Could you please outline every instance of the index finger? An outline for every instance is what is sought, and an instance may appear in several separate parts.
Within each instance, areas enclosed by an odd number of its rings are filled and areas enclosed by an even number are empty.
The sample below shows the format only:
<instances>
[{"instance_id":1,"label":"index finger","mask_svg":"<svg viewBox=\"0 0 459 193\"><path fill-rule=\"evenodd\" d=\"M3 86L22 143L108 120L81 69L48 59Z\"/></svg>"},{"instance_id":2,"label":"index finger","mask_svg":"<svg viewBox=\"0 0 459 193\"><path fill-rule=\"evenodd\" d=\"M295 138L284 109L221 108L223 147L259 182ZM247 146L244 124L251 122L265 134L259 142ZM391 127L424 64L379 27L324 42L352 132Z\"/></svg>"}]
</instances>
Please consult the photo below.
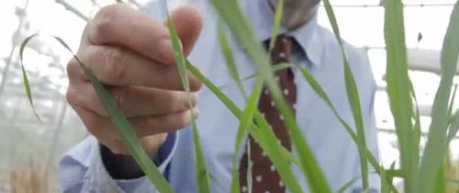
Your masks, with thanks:
<instances>
[{"instance_id":1,"label":"index finger","mask_svg":"<svg viewBox=\"0 0 459 193\"><path fill-rule=\"evenodd\" d=\"M120 4L108 6L100 10L92 21L88 25L83 40L86 43L100 45L121 45L133 50L146 57L159 63L170 64L174 62L173 54L173 50L168 29L162 24L162 22L151 17L145 13L135 10L126 5Z\"/></svg>"}]
</instances>

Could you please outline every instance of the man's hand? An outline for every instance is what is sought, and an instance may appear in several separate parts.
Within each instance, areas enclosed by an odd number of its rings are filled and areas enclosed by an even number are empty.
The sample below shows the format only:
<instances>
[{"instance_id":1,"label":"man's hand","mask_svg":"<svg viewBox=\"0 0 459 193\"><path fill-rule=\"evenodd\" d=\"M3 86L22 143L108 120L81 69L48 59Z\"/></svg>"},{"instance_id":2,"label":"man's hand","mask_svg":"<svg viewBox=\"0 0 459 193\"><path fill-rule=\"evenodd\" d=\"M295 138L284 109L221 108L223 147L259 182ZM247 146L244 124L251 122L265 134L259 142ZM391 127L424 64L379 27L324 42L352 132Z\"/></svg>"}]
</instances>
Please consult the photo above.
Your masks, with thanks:
<instances>
[{"instance_id":1,"label":"man's hand","mask_svg":"<svg viewBox=\"0 0 459 193\"><path fill-rule=\"evenodd\" d=\"M192 100L194 116L189 113L188 95L183 88L175 61L169 32L165 21L158 21L144 13L135 10L123 4L118 4L102 8L91 22L87 23L77 55L81 61L91 69L102 83L106 85L122 111L139 137L143 146L148 153L153 156L165 140L168 133L185 127L197 115L196 96L192 96ZM72 59L68 64L68 72L70 83L67 93L68 102L75 110L91 134L102 144L115 154L128 154L127 150L116 131L105 109L101 103L93 87L83 72L76 60ZM186 55L190 53L199 35L202 25L202 20L199 12L191 7L181 7L171 14L171 18L176 28L183 45L183 50ZM198 91L202 85L194 76L189 75L191 91Z\"/></svg>"}]
</instances>

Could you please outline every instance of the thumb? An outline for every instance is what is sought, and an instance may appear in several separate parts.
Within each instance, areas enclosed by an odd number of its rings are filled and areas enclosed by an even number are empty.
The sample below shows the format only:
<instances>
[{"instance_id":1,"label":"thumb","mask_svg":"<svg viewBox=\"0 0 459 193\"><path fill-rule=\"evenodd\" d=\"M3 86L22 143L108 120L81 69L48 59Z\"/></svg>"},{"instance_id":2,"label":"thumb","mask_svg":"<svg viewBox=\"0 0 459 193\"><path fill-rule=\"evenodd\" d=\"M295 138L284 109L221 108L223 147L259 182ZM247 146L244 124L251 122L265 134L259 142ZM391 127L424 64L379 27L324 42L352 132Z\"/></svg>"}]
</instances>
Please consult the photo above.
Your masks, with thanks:
<instances>
[{"instance_id":1,"label":"thumb","mask_svg":"<svg viewBox=\"0 0 459 193\"><path fill-rule=\"evenodd\" d=\"M189 55L195 44L198 38L202 28L202 17L200 11L195 8L191 6L182 6L173 11L170 18L176 29L178 36L182 43L183 51L186 56ZM164 23L167 27L167 19Z\"/></svg>"}]
</instances>

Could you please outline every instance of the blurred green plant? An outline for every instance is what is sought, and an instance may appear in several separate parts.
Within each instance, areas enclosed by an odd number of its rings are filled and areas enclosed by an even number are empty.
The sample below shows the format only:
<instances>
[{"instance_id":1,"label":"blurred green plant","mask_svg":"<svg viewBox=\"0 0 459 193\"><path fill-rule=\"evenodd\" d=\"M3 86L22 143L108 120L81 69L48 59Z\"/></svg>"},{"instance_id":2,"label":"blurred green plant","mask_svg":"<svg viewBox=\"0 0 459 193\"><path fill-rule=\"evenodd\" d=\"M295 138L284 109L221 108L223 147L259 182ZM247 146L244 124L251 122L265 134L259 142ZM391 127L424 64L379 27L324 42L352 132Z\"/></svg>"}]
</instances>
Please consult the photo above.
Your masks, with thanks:
<instances>
[{"instance_id":1,"label":"blurred green plant","mask_svg":"<svg viewBox=\"0 0 459 193\"><path fill-rule=\"evenodd\" d=\"M351 185L360 180L365 193L370 191L369 176L371 167L381 180L381 193L398 192L393 183L394 176L403 178L404 193L440 193L448 191L446 187L458 180L450 179L444 169L448 162L446 158L450 141L457 133L459 126L459 111L452 112L452 102L455 96L451 96L453 78L456 72L459 50L459 1L455 4L444 40L441 55L441 82L436 94L432 114L432 119L425 148L421 153L421 137L419 111L413 87L408 74L408 66L405 41L403 7L401 0L384 0L385 18L384 30L387 55L387 89L392 114L395 121L395 127L400 149L401 160L400 169L390 168L384 169L367 148L358 89L343 46L335 16L329 0L323 0L324 6L343 54L344 76L348 101L353 113L354 124L349 124L340 116L327 94L308 70L302 68L301 73L316 93L331 109L358 147L362 173L337 191L345 192ZM209 0L220 17L218 36L229 72L246 101L246 109L240 109L215 85L190 63L182 53L179 40L172 22L168 20L168 28L170 32L176 61L185 90L189 93L187 74L191 73L213 92L240 121L236 142L236 150L240 149L243 137L248 132L260 145L274 165L289 190L295 193L304 191L292 170L290 163L298 165L312 193L327 193L332 191L296 121L291 108L286 103L274 78L273 71L291 67L288 63L276 69L271 67L267 53L257 40L252 28L244 17L236 1L220 0ZM96 89L97 93L115 125L118 132L127 146L131 154L151 181L160 192L165 193L174 192L170 186L144 151L129 124L121 114L113 99L91 71L78 58L74 56ZM272 143L276 138L268 123L257 109L257 104L263 85L268 87L290 131L293 145L298 152L298 158L278 143ZM243 79L239 76L224 28L228 29L239 44L247 50L247 54L254 62L258 69L258 73ZM208 193L210 189L209 175L203 154L198 130L193 119L192 126L195 156L196 175L199 192ZM236 158L233 158L232 184L231 193L239 193L239 184ZM273 36L278 33L284 2L281 0L276 9L275 23L273 27ZM241 82L250 78L256 78L256 84L249 96ZM33 97L25 69L23 71L24 87L33 108ZM35 34L25 39L20 49L21 63L24 48L30 40L39 34ZM59 43L72 52L62 39L54 37Z\"/></svg>"}]
</instances>

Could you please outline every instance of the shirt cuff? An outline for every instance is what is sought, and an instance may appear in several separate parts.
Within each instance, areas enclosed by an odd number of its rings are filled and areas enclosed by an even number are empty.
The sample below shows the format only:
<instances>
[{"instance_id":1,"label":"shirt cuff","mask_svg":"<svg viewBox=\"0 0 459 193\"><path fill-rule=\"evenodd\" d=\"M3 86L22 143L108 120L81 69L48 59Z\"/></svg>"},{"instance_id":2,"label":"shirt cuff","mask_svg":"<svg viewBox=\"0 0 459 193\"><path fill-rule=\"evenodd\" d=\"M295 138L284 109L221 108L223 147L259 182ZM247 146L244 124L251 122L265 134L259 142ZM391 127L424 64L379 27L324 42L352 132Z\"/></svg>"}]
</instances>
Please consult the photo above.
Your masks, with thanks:
<instances>
[{"instance_id":1,"label":"shirt cuff","mask_svg":"<svg viewBox=\"0 0 459 193\"><path fill-rule=\"evenodd\" d=\"M155 163L160 167L164 166L166 167L161 170L165 170L168 164L163 164L166 163L170 163L170 162L172 158L173 152L175 152L176 147L178 142L177 137L178 137L177 132L171 132L173 133L169 133L167 137L165 142L163 144L159 149L157 153Z\"/></svg>"},{"instance_id":2,"label":"shirt cuff","mask_svg":"<svg viewBox=\"0 0 459 193\"><path fill-rule=\"evenodd\" d=\"M83 192L114 192L129 193L152 192L157 192L156 189L147 177L145 176L139 178L126 180L114 180L108 173L104 165L103 164L100 152L100 146L96 145L97 150L91 152L93 152L91 163L86 177L90 183L84 183L88 186L82 188ZM157 156L155 162L158 167L159 171L167 178L167 167L171 161L174 153L176 149L178 142L178 134L175 132L169 134L164 144L159 148Z\"/></svg>"}]
</instances>

